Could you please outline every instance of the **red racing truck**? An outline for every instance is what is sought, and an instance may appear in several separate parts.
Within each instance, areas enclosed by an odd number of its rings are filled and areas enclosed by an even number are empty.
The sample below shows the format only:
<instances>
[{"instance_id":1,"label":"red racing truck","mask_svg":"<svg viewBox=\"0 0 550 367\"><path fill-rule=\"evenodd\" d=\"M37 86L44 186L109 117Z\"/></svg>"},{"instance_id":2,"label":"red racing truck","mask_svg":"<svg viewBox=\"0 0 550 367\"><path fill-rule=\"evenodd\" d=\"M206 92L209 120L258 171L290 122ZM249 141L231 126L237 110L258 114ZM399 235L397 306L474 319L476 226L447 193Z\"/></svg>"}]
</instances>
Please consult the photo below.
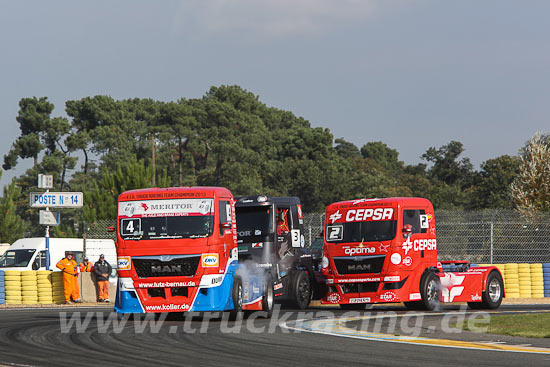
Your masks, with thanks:
<instances>
[{"instance_id":1,"label":"red racing truck","mask_svg":"<svg viewBox=\"0 0 550 367\"><path fill-rule=\"evenodd\" d=\"M426 198L404 198L364 199L344 201L331 204L326 208L325 219L323 256L321 268L329 289L321 301L326 304L338 304L345 309L360 309L371 303L403 302L407 308L433 310L441 302L467 302L471 308L496 308L500 306L504 293L503 278L497 267L471 267L468 261L437 261L437 250L436 226L433 206Z\"/></svg>"},{"instance_id":2,"label":"red racing truck","mask_svg":"<svg viewBox=\"0 0 550 367\"><path fill-rule=\"evenodd\" d=\"M232 311L234 316L240 310L264 310L270 317L273 304L273 292L263 292L267 286L260 278L249 276L238 261L237 237L234 205L235 201L230 191L219 187L180 187L176 188L156 188L127 191L119 196L117 222L117 248L119 280L115 308L117 313L148 313L198 311Z\"/></svg>"}]
</instances>

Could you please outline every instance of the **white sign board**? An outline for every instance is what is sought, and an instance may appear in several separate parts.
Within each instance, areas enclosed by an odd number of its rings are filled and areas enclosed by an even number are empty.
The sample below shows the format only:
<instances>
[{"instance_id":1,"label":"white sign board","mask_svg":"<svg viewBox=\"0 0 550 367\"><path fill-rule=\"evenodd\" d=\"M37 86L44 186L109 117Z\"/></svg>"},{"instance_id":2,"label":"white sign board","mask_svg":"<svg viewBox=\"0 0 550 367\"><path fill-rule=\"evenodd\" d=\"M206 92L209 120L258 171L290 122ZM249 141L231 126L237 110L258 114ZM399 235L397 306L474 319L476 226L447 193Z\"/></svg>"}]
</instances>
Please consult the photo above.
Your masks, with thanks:
<instances>
[{"instance_id":1,"label":"white sign board","mask_svg":"<svg viewBox=\"0 0 550 367\"><path fill-rule=\"evenodd\" d=\"M53 188L53 175L47 175L39 174L38 177L38 188L49 189Z\"/></svg>"},{"instance_id":2,"label":"white sign board","mask_svg":"<svg viewBox=\"0 0 550 367\"><path fill-rule=\"evenodd\" d=\"M82 192L52 192L34 193L34 192L30 194L30 207L35 208L55 207L74 208L83 207L83 196Z\"/></svg>"},{"instance_id":3,"label":"white sign board","mask_svg":"<svg viewBox=\"0 0 550 367\"><path fill-rule=\"evenodd\" d=\"M53 212L46 210L40 210L39 215L39 224L42 225L56 226L60 224L60 217L59 212Z\"/></svg>"}]
</instances>

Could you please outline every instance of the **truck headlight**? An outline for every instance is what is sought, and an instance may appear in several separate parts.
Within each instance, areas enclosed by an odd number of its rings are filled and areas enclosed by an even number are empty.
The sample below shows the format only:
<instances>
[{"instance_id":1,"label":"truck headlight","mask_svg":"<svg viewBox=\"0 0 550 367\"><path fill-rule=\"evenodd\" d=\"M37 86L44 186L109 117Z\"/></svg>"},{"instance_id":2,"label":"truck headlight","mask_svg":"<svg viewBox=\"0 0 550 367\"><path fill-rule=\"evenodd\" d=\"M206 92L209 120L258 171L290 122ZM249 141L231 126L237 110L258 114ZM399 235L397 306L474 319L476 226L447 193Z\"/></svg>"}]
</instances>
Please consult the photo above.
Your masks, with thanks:
<instances>
[{"instance_id":1,"label":"truck headlight","mask_svg":"<svg viewBox=\"0 0 550 367\"><path fill-rule=\"evenodd\" d=\"M323 256L321 263L322 268L328 268L329 264L329 261L327 257L325 256Z\"/></svg>"}]
</instances>

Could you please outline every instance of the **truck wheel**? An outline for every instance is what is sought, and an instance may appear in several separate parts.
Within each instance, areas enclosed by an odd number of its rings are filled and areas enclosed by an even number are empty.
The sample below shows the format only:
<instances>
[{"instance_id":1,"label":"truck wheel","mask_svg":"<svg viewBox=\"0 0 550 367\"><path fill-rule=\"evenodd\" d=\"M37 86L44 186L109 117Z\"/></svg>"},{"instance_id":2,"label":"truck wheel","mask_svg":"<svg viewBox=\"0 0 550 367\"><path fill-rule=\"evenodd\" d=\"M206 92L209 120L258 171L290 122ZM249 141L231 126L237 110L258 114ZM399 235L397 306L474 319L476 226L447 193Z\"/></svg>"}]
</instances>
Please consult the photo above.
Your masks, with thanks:
<instances>
[{"instance_id":1,"label":"truck wheel","mask_svg":"<svg viewBox=\"0 0 550 367\"><path fill-rule=\"evenodd\" d=\"M503 297L503 291L504 287L502 277L496 271L492 271L488 276L487 281L486 290L482 292L482 302L468 302L468 306L473 309L495 309L499 307L502 301Z\"/></svg>"},{"instance_id":2,"label":"truck wheel","mask_svg":"<svg viewBox=\"0 0 550 367\"><path fill-rule=\"evenodd\" d=\"M293 304L296 308L300 309L304 309L308 307L311 299L311 286L308 275L303 270L299 270L294 278L293 287L292 288L293 292L292 297Z\"/></svg>"},{"instance_id":3,"label":"truck wheel","mask_svg":"<svg viewBox=\"0 0 550 367\"><path fill-rule=\"evenodd\" d=\"M239 313L242 313L243 301L243 289L242 282L239 277L234 278L233 287L232 297L234 308L230 312L230 320L236 320Z\"/></svg>"},{"instance_id":4,"label":"truck wheel","mask_svg":"<svg viewBox=\"0 0 550 367\"><path fill-rule=\"evenodd\" d=\"M273 311L274 302L274 298L273 281L271 276L267 275L264 283L262 301L262 310L268 314L263 318L271 318Z\"/></svg>"},{"instance_id":5,"label":"truck wheel","mask_svg":"<svg viewBox=\"0 0 550 367\"><path fill-rule=\"evenodd\" d=\"M432 272L428 272L425 276L423 281L420 290L422 301L421 300L422 308L426 310L431 311L435 309L439 306L440 292L440 282L438 277Z\"/></svg>"}]
</instances>

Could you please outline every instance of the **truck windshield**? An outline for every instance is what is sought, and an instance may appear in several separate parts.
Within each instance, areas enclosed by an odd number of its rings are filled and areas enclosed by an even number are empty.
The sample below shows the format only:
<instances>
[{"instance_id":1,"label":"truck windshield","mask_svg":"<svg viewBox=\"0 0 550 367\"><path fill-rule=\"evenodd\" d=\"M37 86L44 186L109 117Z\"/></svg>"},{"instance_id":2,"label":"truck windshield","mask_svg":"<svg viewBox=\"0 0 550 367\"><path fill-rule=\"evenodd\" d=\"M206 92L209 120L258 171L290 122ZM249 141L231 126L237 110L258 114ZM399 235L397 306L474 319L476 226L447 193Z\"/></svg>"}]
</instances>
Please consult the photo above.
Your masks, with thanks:
<instances>
[{"instance_id":1,"label":"truck windshield","mask_svg":"<svg viewBox=\"0 0 550 367\"><path fill-rule=\"evenodd\" d=\"M213 230L214 222L213 199L207 198L203 199L186 199L152 200L121 202L118 209L120 234L122 238L128 240L180 238L197 238L210 236Z\"/></svg>"},{"instance_id":2,"label":"truck windshield","mask_svg":"<svg viewBox=\"0 0 550 367\"><path fill-rule=\"evenodd\" d=\"M179 217L163 217L141 218L131 219L133 218L125 218L120 220L121 237L125 239L155 239L178 238L197 238L210 236L212 232L214 216L181 216Z\"/></svg>"},{"instance_id":3,"label":"truck windshield","mask_svg":"<svg viewBox=\"0 0 550 367\"><path fill-rule=\"evenodd\" d=\"M0 258L0 267L26 267L29 263L35 252L35 249L20 249L18 250L9 250L4 253Z\"/></svg>"},{"instance_id":4,"label":"truck windshield","mask_svg":"<svg viewBox=\"0 0 550 367\"><path fill-rule=\"evenodd\" d=\"M250 207L236 207L236 220L238 237L261 236L265 236L274 232L273 222L272 206L260 206L256 207L252 206Z\"/></svg>"},{"instance_id":5,"label":"truck windshield","mask_svg":"<svg viewBox=\"0 0 550 367\"><path fill-rule=\"evenodd\" d=\"M339 223L327 225L325 233L326 233L326 242L337 243L365 242L374 241L382 241L391 240L395 237L397 225L395 220L388 220L386 221L373 221L355 222Z\"/></svg>"}]
</instances>

